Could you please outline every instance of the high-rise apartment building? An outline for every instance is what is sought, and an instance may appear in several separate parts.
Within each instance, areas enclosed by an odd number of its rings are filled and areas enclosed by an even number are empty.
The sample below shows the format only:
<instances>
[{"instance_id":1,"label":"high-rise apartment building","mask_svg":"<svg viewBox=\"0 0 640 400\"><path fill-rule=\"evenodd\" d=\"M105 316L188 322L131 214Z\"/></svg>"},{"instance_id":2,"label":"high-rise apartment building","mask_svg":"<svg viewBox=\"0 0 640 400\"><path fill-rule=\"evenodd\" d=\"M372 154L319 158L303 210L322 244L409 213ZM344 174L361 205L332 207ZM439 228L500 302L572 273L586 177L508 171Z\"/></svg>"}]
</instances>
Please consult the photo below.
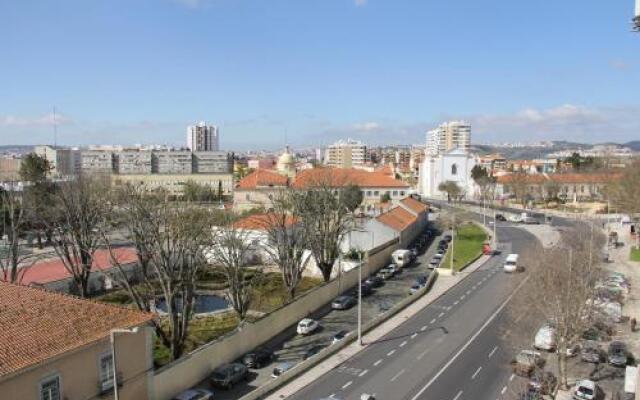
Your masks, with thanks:
<instances>
[{"instance_id":1,"label":"high-rise apartment building","mask_svg":"<svg viewBox=\"0 0 640 400\"><path fill-rule=\"evenodd\" d=\"M350 139L346 140L347 141L341 140L331 145L327 148L325 158L325 164L332 167L341 168L350 168L356 166L361 166L367 163L369 159L367 147L364 143Z\"/></svg>"},{"instance_id":2,"label":"high-rise apartment building","mask_svg":"<svg viewBox=\"0 0 640 400\"><path fill-rule=\"evenodd\" d=\"M218 151L219 149L219 132L218 127L206 125L206 122L201 122L196 125L190 126L187 129L187 148L193 152Z\"/></svg>"},{"instance_id":3,"label":"high-rise apartment building","mask_svg":"<svg viewBox=\"0 0 640 400\"><path fill-rule=\"evenodd\" d=\"M79 151L74 149L44 145L34 146L34 152L39 156L44 158L48 161L51 168L50 175L57 178L76 175L79 172L81 159Z\"/></svg>"},{"instance_id":4,"label":"high-rise apartment building","mask_svg":"<svg viewBox=\"0 0 640 400\"><path fill-rule=\"evenodd\" d=\"M471 125L464 121L450 121L442 124L437 128L428 132L427 133L427 154L434 156L442 154L454 149L461 149L468 153L470 149L471 129Z\"/></svg>"},{"instance_id":5,"label":"high-rise apartment building","mask_svg":"<svg viewBox=\"0 0 640 400\"><path fill-rule=\"evenodd\" d=\"M80 170L82 173L93 174L110 174L114 172L114 156L111 151L91 150L84 150L80 152Z\"/></svg>"},{"instance_id":6,"label":"high-rise apartment building","mask_svg":"<svg viewBox=\"0 0 640 400\"><path fill-rule=\"evenodd\" d=\"M115 153L114 154L114 169L117 174L152 174L152 151L120 151Z\"/></svg>"},{"instance_id":7,"label":"high-rise apartment building","mask_svg":"<svg viewBox=\"0 0 640 400\"><path fill-rule=\"evenodd\" d=\"M191 174L193 170L193 157L191 151L163 151L161 152L154 152L152 160L152 172L159 174Z\"/></svg>"},{"instance_id":8,"label":"high-rise apartment building","mask_svg":"<svg viewBox=\"0 0 640 400\"><path fill-rule=\"evenodd\" d=\"M193 152L193 173L200 174L229 173L233 170L233 159L232 154L221 151L211 151L207 152Z\"/></svg>"}]
</instances>

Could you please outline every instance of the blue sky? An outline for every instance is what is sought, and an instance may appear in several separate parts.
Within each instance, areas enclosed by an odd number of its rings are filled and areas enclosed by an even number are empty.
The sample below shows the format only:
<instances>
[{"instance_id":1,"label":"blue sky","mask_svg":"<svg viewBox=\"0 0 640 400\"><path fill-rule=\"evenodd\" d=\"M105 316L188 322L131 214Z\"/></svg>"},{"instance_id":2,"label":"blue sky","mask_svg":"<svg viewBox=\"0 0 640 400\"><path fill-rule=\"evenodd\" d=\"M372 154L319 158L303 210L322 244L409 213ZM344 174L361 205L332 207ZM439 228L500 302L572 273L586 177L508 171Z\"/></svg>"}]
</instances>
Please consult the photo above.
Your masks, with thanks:
<instances>
[{"instance_id":1,"label":"blue sky","mask_svg":"<svg viewBox=\"0 0 640 400\"><path fill-rule=\"evenodd\" d=\"M321 145L348 136L374 143L422 143L425 129L449 118L464 118L472 121L474 142L563 139L593 142L640 140L640 35L629 32L634 0L540 0L530 1L494 0L60 0L0 1L0 144L33 144L53 141L51 110L55 104L58 111L58 139L61 144L148 143L184 144L186 124L202 120L221 126L222 146L229 149L279 148L286 140L295 146Z\"/></svg>"}]
</instances>

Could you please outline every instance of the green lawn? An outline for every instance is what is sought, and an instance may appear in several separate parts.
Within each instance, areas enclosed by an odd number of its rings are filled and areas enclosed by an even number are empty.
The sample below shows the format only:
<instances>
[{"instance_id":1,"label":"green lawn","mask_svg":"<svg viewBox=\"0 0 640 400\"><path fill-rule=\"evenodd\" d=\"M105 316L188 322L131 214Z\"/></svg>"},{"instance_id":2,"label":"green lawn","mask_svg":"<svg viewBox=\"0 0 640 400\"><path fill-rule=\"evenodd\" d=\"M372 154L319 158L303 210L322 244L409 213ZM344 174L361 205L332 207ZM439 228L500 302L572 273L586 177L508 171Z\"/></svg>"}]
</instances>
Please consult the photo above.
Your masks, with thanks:
<instances>
[{"instance_id":1,"label":"green lawn","mask_svg":"<svg viewBox=\"0 0 640 400\"><path fill-rule=\"evenodd\" d=\"M630 259L631 261L640 262L640 249L636 247L632 247L630 253Z\"/></svg>"},{"instance_id":2,"label":"green lawn","mask_svg":"<svg viewBox=\"0 0 640 400\"><path fill-rule=\"evenodd\" d=\"M483 243L487 240L487 236L484 230L478 225L472 223L468 223L457 227L455 238L455 242L453 246L453 265L455 271L459 271L474 259L478 257L482 252ZM442 264L442 268L450 268L452 251L447 251L445 258Z\"/></svg>"}]
</instances>

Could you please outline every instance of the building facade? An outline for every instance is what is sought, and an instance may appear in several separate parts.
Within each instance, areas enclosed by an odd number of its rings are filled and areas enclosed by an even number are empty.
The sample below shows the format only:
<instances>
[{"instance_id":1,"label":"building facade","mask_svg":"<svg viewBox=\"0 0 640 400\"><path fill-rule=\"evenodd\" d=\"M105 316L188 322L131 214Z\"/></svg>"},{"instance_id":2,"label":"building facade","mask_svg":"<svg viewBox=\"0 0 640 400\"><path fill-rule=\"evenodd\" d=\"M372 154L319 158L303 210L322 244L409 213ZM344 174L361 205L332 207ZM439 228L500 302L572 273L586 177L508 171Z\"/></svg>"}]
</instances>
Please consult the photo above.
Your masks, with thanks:
<instances>
[{"instance_id":1,"label":"building facade","mask_svg":"<svg viewBox=\"0 0 640 400\"><path fill-rule=\"evenodd\" d=\"M81 170L81 161L80 152L74 149L44 145L34 146L34 153L41 157L45 158L49 162L51 169L50 173L53 177L58 178L75 175Z\"/></svg>"},{"instance_id":2,"label":"building facade","mask_svg":"<svg viewBox=\"0 0 640 400\"><path fill-rule=\"evenodd\" d=\"M230 153L219 151L207 151L205 152L193 152L193 173L198 174L207 174L228 173L232 171L233 167L233 158Z\"/></svg>"},{"instance_id":3,"label":"building facade","mask_svg":"<svg viewBox=\"0 0 640 400\"><path fill-rule=\"evenodd\" d=\"M80 172L87 174L110 174L114 172L114 154L110 151L88 150L84 150L80 152Z\"/></svg>"},{"instance_id":4,"label":"building facade","mask_svg":"<svg viewBox=\"0 0 640 400\"><path fill-rule=\"evenodd\" d=\"M368 162L369 158L367 146L364 143L350 139L345 140L347 141L341 140L331 145L327 148L324 161L327 166L338 168L350 168L356 166L362 166Z\"/></svg>"},{"instance_id":5,"label":"building facade","mask_svg":"<svg viewBox=\"0 0 640 400\"><path fill-rule=\"evenodd\" d=\"M423 162L420 169L420 173L418 191L421 196L428 198L447 198L447 193L443 192L439 189L440 184L450 181L456 183L460 189L460 197L465 198L472 197L476 192L475 184L471 176L471 171L476 164L475 158L461 149L455 149L446 153L435 156L428 155Z\"/></svg>"},{"instance_id":6,"label":"building facade","mask_svg":"<svg viewBox=\"0 0 640 400\"><path fill-rule=\"evenodd\" d=\"M460 149L467 153L470 151L471 125L464 121L450 121L442 124L437 128L428 132L427 135L427 154L433 156L443 154L455 149Z\"/></svg>"},{"instance_id":7,"label":"building facade","mask_svg":"<svg viewBox=\"0 0 640 400\"><path fill-rule=\"evenodd\" d=\"M122 151L114 153L114 169L115 173L124 175L129 174L152 174L152 153L148 151Z\"/></svg>"},{"instance_id":8,"label":"building facade","mask_svg":"<svg viewBox=\"0 0 640 400\"><path fill-rule=\"evenodd\" d=\"M172 174L176 175L191 174L193 170L193 166L192 153L189 151L165 151L163 152L154 152L152 160L153 164L152 172L155 174Z\"/></svg>"},{"instance_id":9,"label":"building facade","mask_svg":"<svg viewBox=\"0 0 640 400\"><path fill-rule=\"evenodd\" d=\"M112 185L117 187L125 184L140 185L151 191L160 189L165 190L170 195L178 197L184 195L184 187L187 182L192 182L200 185L209 187L216 193L221 184L222 188L222 195L228 195L232 194L234 190L233 183L233 174L229 173L219 174L194 174L188 173L186 174L159 174L131 175L112 175Z\"/></svg>"},{"instance_id":10,"label":"building facade","mask_svg":"<svg viewBox=\"0 0 640 400\"><path fill-rule=\"evenodd\" d=\"M187 148L194 152L198 152L219 151L219 130L217 126L208 125L204 122L201 122L196 125L190 126L187 129Z\"/></svg>"}]
</instances>

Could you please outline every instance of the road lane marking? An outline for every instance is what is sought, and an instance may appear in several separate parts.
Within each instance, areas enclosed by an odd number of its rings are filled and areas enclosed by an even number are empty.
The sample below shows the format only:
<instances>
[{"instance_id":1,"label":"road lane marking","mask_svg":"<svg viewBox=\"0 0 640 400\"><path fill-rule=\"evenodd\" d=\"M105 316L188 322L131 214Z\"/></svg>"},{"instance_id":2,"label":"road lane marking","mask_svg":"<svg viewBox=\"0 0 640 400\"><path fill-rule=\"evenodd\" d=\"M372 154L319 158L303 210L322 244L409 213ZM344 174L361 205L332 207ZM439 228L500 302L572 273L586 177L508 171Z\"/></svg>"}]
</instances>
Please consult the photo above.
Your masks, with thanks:
<instances>
[{"instance_id":1,"label":"road lane marking","mask_svg":"<svg viewBox=\"0 0 640 400\"><path fill-rule=\"evenodd\" d=\"M516 374L512 374L509 379L510 382L514 379L515 375Z\"/></svg>"},{"instance_id":2,"label":"road lane marking","mask_svg":"<svg viewBox=\"0 0 640 400\"><path fill-rule=\"evenodd\" d=\"M529 280L529 276L526 276L520 283L502 304L498 308L485 322L476 332L442 368L432 378L415 396L410 399L412 400L416 400L443 374L458 358L471 344L493 321L507 305L524 284Z\"/></svg>"},{"instance_id":3,"label":"road lane marking","mask_svg":"<svg viewBox=\"0 0 640 400\"><path fill-rule=\"evenodd\" d=\"M440 318L446 314L443 312L441 312L438 316L438 318Z\"/></svg>"},{"instance_id":4,"label":"road lane marking","mask_svg":"<svg viewBox=\"0 0 640 400\"><path fill-rule=\"evenodd\" d=\"M436 318L435 318L431 320L430 323L431 324L435 323L436 322Z\"/></svg>"},{"instance_id":5,"label":"road lane marking","mask_svg":"<svg viewBox=\"0 0 640 400\"><path fill-rule=\"evenodd\" d=\"M498 346L495 346L490 353L489 352L488 358L491 358L498 349Z\"/></svg>"},{"instance_id":6,"label":"road lane marking","mask_svg":"<svg viewBox=\"0 0 640 400\"><path fill-rule=\"evenodd\" d=\"M396 350L394 350L396 349L392 350L388 353L387 352L387 356L390 356L394 354Z\"/></svg>"},{"instance_id":7,"label":"road lane marking","mask_svg":"<svg viewBox=\"0 0 640 400\"><path fill-rule=\"evenodd\" d=\"M504 386L501 391L501 394L504 395L504 394L507 390L507 386Z\"/></svg>"},{"instance_id":8,"label":"road lane marking","mask_svg":"<svg viewBox=\"0 0 640 400\"><path fill-rule=\"evenodd\" d=\"M361 377L368 373L368 369L365 369L365 370L361 372L358 376Z\"/></svg>"},{"instance_id":9,"label":"road lane marking","mask_svg":"<svg viewBox=\"0 0 640 400\"><path fill-rule=\"evenodd\" d=\"M450 311L452 307L450 306L445 308L446 311Z\"/></svg>"},{"instance_id":10,"label":"road lane marking","mask_svg":"<svg viewBox=\"0 0 640 400\"><path fill-rule=\"evenodd\" d=\"M464 300L464 299L466 296L467 295L462 295L460 298L460 300Z\"/></svg>"},{"instance_id":11,"label":"road lane marking","mask_svg":"<svg viewBox=\"0 0 640 400\"><path fill-rule=\"evenodd\" d=\"M425 326L422 326L420 330L423 331L425 331L427 328L426 324ZM432 322L433 323L435 320L432 321Z\"/></svg>"},{"instance_id":12,"label":"road lane marking","mask_svg":"<svg viewBox=\"0 0 640 400\"><path fill-rule=\"evenodd\" d=\"M392 377L390 381L392 382L394 381L405 372L405 369L400 370L397 374Z\"/></svg>"},{"instance_id":13,"label":"road lane marking","mask_svg":"<svg viewBox=\"0 0 640 400\"><path fill-rule=\"evenodd\" d=\"M417 336L417 333L413 333L415 334L412 334L410 338L413 339Z\"/></svg>"},{"instance_id":14,"label":"road lane marking","mask_svg":"<svg viewBox=\"0 0 640 400\"><path fill-rule=\"evenodd\" d=\"M470 295L471 294L471 290L467 290L466 295Z\"/></svg>"},{"instance_id":15,"label":"road lane marking","mask_svg":"<svg viewBox=\"0 0 640 400\"><path fill-rule=\"evenodd\" d=\"M342 386L342 389L345 389L350 386L353 382L354 381L350 381L348 382Z\"/></svg>"},{"instance_id":16,"label":"road lane marking","mask_svg":"<svg viewBox=\"0 0 640 400\"><path fill-rule=\"evenodd\" d=\"M380 359L377 361L372 365L377 366L384 360Z\"/></svg>"},{"instance_id":17,"label":"road lane marking","mask_svg":"<svg viewBox=\"0 0 640 400\"><path fill-rule=\"evenodd\" d=\"M461 392L460 390L456 396L455 396L453 400L457 400L462 396L463 392L462 389Z\"/></svg>"},{"instance_id":18,"label":"road lane marking","mask_svg":"<svg viewBox=\"0 0 640 400\"><path fill-rule=\"evenodd\" d=\"M480 372L482 370L482 366L480 366L475 372L472 376L472 380L476 378L476 377Z\"/></svg>"},{"instance_id":19,"label":"road lane marking","mask_svg":"<svg viewBox=\"0 0 640 400\"><path fill-rule=\"evenodd\" d=\"M453 303L454 305L454 306L458 304L459 304L459 300L457 300Z\"/></svg>"},{"instance_id":20,"label":"road lane marking","mask_svg":"<svg viewBox=\"0 0 640 400\"><path fill-rule=\"evenodd\" d=\"M407 343L407 341L403 341L399 346L400 348L405 346Z\"/></svg>"}]
</instances>

